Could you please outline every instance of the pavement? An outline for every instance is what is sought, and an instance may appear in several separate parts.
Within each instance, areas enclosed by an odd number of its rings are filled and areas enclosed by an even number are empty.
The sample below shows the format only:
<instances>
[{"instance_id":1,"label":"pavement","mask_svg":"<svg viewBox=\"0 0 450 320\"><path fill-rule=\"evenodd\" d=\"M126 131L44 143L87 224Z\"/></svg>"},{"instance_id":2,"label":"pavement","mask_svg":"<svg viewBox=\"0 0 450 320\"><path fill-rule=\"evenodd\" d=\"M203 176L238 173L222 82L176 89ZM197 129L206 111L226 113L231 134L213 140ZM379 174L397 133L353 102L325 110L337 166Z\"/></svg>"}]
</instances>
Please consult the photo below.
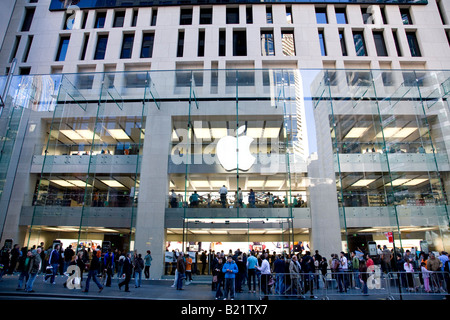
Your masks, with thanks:
<instances>
[{"instance_id":1,"label":"pavement","mask_svg":"<svg viewBox=\"0 0 450 320\"><path fill-rule=\"evenodd\" d=\"M17 290L19 274L4 275L0 283L0 300L34 300L38 299L69 300L128 300L183 301L215 301L215 291L211 290L212 275L194 275L191 284L183 286L183 290L177 290L172 286L174 282L174 276L165 276L162 280L148 279L142 279L141 287L135 288L134 278L130 281L129 292L124 292L124 286L121 291L117 284L123 280L113 277L111 287L104 287L101 293L96 285L91 279L89 292L83 292L88 274L83 274L82 289L70 289L63 286L69 277L60 275L56 276L55 284L43 281L43 275L38 275L33 286L34 293L28 293L23 290ZM315 292L316 299L311 299L308 295L303 301L311 300L320 301L326 300L345 301L351 301L355 300L362 301L384 301L389 300L386 294L379 292L365 296L361 295L359 290L353 290L346 294L339 294L319 292ZM401 296L397 295L390 300L437 301L446 300L446 296L442 294L432 295L411 295L405 294ZM259 289L256 293L249 292L245 284L242 293L236 293L234 302L260 301ZM298 297L290 297L270 296L270 300L281 301L299 301Z\"/></svg>"}]
</instances>

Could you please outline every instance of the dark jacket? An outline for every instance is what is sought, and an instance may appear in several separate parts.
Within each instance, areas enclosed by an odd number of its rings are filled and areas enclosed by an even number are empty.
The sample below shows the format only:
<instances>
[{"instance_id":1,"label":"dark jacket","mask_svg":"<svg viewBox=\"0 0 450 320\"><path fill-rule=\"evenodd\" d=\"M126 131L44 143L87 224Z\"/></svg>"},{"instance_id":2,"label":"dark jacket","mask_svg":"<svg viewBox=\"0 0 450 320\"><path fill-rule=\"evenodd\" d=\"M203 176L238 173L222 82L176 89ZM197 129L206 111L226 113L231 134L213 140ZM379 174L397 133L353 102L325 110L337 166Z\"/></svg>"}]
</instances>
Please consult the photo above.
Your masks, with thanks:
<instances>
[{"instance_id":1,"label":"dark jacket","mask_svg":"<svg viewBox=\"0 0 450 320\"><path fill-rule=\"evenodd\" d=\"M92 259L90 265L90 271L99 270L100 266L100 262L99 259L95 253L94 253L92 257Z\"/></svg>"},{"instance_id":2,"label":"dark jacket","mask_svg":"<svg viewBox=\"0 0 450 320\"><path fill-rule=\"evenodd\" d=\"M58 250L53 250L50 254L49 259L49 263L50 265L55 264L59 264L59 261L60 255Z\"/></svg>"},{"instance_id":3,"label":"dark jacket","mask_svg":"<svg viewBox=\"0 0 450 320\"><path fill-rule=\"evenodd\" d=\"M136 258L134 262L134 267L136 272L141 272L144 268L144 260L141 258Z\"/></svg>"},{"instance_id":4,"label":"dark jacket","mask_svg":"<svg viewBox=\"0 0 450 320\"><path fill-rule=\"evenodd\" d=\"M179 257L177 261L177 269L178 273L184 274L185 272L185 266L184 261L182 257Z\"/></svg>"},{"instance_id":5,"label":"dark jacket","mask_svg":"<svg viewBox=\"0 0 450 320\"><path fill-rule=\"evenodd\" d=\"M123 273L127 275L131 275L133 270L133 267L131 262L129 258L127 256L124 261L123 268Z\"/></svg>"}]
</instances>

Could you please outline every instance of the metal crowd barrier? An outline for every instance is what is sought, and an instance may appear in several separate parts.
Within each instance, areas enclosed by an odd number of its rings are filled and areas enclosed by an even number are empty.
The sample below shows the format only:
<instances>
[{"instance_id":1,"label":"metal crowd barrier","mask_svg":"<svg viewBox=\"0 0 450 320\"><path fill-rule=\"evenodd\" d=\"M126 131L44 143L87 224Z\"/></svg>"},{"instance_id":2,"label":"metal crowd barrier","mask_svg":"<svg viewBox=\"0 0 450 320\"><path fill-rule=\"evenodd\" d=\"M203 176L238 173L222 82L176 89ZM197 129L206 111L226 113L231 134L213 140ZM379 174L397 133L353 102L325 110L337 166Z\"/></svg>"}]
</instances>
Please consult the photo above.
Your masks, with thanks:
<instances>
[{"instance_id":1,"label":"metal crowd barrier","mask_svg":"<svg viewBox=\"0 0 450 320\"><path fill-rule=\"evenodd\" d=\"M389 299L393 300L396 299L410 298L416 296L439 296L448 295L450 276L449 272L443 272L438 271L434 272L392 272L388 274L389 295Z\"/></svg>"},{"instance_id":2,"label":"metal crowd barrier","mask_svg":"<svg viewBox=\"0 0 450 320\"><path fill-rule=\"evenodd\" d=\"M302 273L298 274L282 273L267 275L260 275L259 282L259 291L260 299L267 298L272 298L279 299L286 298L309 299L318 299L327 300L341 296L363 299L384 299L391 300L416 297L421 298L433 296L444 296L448 294L450 274L447 272L433 272L424 274L421 272L408 273L404 272L393 272L386 274L382 272L379 266L371 266L366 274L364 275L357 271L349 271L329 272L325 275L314 273Z\"/></svg>"}]
</instances>

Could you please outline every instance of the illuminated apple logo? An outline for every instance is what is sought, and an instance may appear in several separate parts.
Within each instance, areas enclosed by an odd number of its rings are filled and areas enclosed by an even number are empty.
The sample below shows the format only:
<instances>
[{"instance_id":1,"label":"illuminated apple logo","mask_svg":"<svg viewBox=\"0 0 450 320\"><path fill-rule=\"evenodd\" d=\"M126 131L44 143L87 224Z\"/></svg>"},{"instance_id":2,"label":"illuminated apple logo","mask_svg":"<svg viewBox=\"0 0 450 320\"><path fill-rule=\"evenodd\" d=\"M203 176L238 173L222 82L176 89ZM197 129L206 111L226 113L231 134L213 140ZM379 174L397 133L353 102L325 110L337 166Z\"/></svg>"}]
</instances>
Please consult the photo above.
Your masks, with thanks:
<instances>
[{"instance_id":1,"label":"illuminated apple logo","mask_svg":"<svg viewBox=\"0 0 450 320\"><path fill-rule=\"evenodd\" d=\"M216 149L216 153L221 164L227 171L239 168L241 170L245 171L251 168L254 163L256 159L250 152L250 145L254 139L248 136L240 136L245 130L245 125L239 128L237 134L238 137L226 136L220 139L217 145Z\"/></svg>"}]
</instances>

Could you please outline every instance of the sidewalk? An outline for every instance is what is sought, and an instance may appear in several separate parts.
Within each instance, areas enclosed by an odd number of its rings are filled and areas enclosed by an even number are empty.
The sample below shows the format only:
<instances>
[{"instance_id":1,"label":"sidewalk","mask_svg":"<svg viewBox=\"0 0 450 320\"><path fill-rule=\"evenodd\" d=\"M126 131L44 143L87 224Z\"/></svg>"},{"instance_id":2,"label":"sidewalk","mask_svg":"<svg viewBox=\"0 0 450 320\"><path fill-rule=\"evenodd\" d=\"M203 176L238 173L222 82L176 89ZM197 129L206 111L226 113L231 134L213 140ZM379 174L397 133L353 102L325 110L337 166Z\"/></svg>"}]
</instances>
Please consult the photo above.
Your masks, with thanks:
<instances>
[{"instance_id":1,"label":"sidewalk","mask_svg":"<svg viewBox=\"0 0 450 320\"><path fill-rule=\"evenodd\" d=\"M129 299L162 300L214 300L215 292L211 290L211 282L212 276L196 276L191 284L183 286L183 290L177 290L172 286L174 281L174 276L166 276L167 279L159 280L150 280L142 279L141 288L135 288L135 283L132 278L129 285L130 292L124 292L124 286L120 291L118 286L119 280L116 276L112 280L111 287L105 287L100 294L96 284L91 280L88 293L83 292L88 274L83 274L82 289L68 289L63 286L67 279L67 276L56 276L55 284L51 284L43 281L43 275L38 275L33 286L34 293L28 293L23 290L17 290L19 274L17 273L13 275L4 275L0 283L0 300L8 299L8 297L19 297L35 295L41 297L60 297L63 299L71 298L76 299ZM236 293L235 300L259 300L259 293Z\"/></svg>"},{"instance_id":2,"label":"sidewalk","mask_svg":"<svg viewBox=\"0 0 450 320\"><path fill-rule=\"evenodd\" d=\"M123 280L113 277L111 287L104 287L103 291L100 293L95 283L91 280L89 293L83 292L88 274L83 274L82 289L69 289L63 286L67 279L67 276L56 276L56 284L51 284L43 281L43 275L39 275L36 279L33 286L34 293L28 293L23 290L17 290L19 274L15 273L14 275L4 275L0 283L0 300L21 299L29 299L34 297L36 299L58 299L65 300L69 299L92 300L160 300L197 301L215 301L215 291L211 291L211 275L202 275L193 277L193 282L189 285L184 285L182 290L177 290L172 286L174 281L174 276L165 276L165 279L159 280L149 280L143 279L140 288L135 288L135 283L133 278L130 282L129 288L130 292L124 292L124 287L119 291L118 283ZM370 301L376 301L386 300L386 297L382 295L375 295L363 296L358 294L360 290L356 291L352 294L329 294L325 297L317 293L318 300L350 301L355 300L361 301L365 300ZM235 293L235 301L260 301L259 292L255 293L249 293L245 284L243 287L244 293ZM434 300L443 300L444 295L437 296L404 296L405 300L425 301ZM300 301L295 297L287 297L271 296L269 300L284 301ZM311 300L307 295L306 300Z\"/></svg>"}]
</instances>

